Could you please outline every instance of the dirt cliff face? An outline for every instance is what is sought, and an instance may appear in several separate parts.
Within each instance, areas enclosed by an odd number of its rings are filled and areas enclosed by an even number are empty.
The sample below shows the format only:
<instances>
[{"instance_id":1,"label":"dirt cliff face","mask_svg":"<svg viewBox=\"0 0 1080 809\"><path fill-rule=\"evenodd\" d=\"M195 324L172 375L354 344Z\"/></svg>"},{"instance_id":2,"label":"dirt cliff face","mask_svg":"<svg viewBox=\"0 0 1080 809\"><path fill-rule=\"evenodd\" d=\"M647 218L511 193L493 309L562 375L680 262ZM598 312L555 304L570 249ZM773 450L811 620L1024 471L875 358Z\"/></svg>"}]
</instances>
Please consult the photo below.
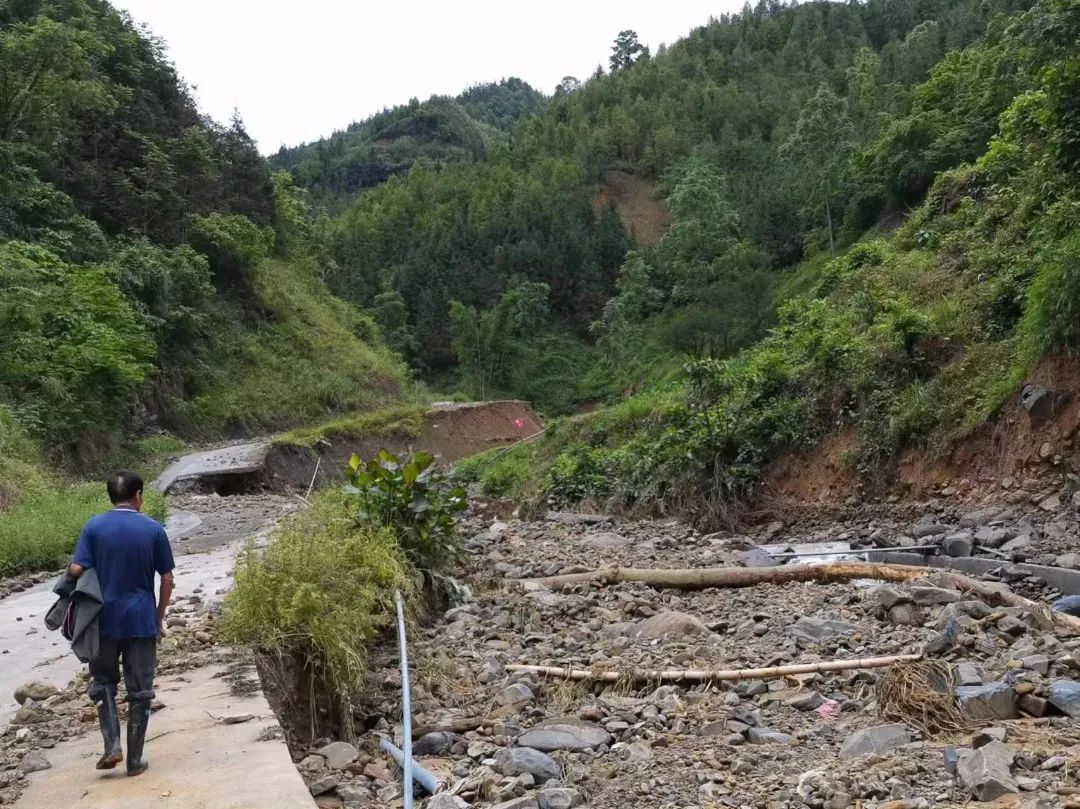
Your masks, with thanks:
<instances>
[{"instance_id":1,"label":"dirt cliff face","mask_svg":"<svg viewBox=\"0 0 1080 809\"><path fill-rule=\"evenodd\" d=\"M383 449L399 454L410 449L426 451L436 456L443 465L451 464L463 458L533 436L543 428L543 423L526 401L501 401L436 405L423 416L419 433L414 435L397 432L369 435L335 435L313 447L290 444L275 444L267 456L264 482L271 487L308 487L318 463L316 485L343 478L345 466L353 453L367 460Z\"/></svg>"},{"instance_id":2,"label":"dirt cliff face","mask_svg":"<svg viewBox=\"0 0 1080 809\"><path fill-rule=\"evenodd\" d=\"M1066 357L1051 357L1044 359L1007 402L998 416L947 447L911 448L898 457L895 467L882 475L892 483L878 490L871 489L858 479L844 458L859 439L852 429L825 438L812 453L786 453L775 462L762 487L763 505L779 509L811 506L834 510L868 497L896 502L934 498L970 503L994 495L1013 503L1031 502L1037 504L1065 486L1068 474L1080 471L1080 449L1075 440L1080 424L1080 360ZM1039 386L1052 393L1052 405L1031 414L1022 406L1022 387L1029 384Z\"/></svg>"}]
</instances>

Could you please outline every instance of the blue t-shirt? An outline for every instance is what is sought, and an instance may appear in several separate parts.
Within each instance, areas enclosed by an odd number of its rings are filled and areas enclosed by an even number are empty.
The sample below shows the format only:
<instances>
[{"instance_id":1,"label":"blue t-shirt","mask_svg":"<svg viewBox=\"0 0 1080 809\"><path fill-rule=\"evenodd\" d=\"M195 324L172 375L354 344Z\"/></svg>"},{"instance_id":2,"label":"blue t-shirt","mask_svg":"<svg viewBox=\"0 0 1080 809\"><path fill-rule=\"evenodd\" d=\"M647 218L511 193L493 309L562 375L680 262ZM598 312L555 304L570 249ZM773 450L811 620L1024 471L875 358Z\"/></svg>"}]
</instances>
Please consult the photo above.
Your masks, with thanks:
<instances>
[{"instance_id":1,"label":"blue t-shirt","mask_svg":"<svg viewBox=\"0 0 1080 809\"><path fill-rule=\"evenodd\" d=\"M104 605L100 627L100 637L112 640L157 637L158 627L154 586L155 572L162 574L172 571L174 564L172 552L164 527L155 520L133 509L120 508L92 517L83 527L72 562L82 567L96 570L102 593Z\"/></svg>"}]
</instances>

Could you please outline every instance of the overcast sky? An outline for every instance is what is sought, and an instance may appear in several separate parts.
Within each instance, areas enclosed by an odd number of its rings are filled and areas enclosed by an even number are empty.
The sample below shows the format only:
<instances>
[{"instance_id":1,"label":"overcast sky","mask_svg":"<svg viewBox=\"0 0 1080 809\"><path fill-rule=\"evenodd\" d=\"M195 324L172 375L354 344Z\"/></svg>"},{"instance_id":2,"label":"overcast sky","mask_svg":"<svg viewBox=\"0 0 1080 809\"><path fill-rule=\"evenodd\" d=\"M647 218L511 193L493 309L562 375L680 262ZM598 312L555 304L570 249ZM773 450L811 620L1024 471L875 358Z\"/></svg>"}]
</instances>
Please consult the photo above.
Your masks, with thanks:
<instances>
[{"instance_id":1,"label":"overcast sky","mask_svg":"<svg viewBox=\"0 0 1080 809\"><path fill-rule=\"evenodd\" d=\"M661 42L671 43L714 16L741 8L744 0L531 0L411 0L386 0L376 3L346 0L112 0L164 40L181 76L195 88L201 110L224 122L236 107L264 153L322 136L386 107L435 94L455 94L471 84L517 75L548 94L565 74L586 78L601 63L607 64L610 44L620 30L631 27L654 51Z\"/></svg>"}]
</instances>

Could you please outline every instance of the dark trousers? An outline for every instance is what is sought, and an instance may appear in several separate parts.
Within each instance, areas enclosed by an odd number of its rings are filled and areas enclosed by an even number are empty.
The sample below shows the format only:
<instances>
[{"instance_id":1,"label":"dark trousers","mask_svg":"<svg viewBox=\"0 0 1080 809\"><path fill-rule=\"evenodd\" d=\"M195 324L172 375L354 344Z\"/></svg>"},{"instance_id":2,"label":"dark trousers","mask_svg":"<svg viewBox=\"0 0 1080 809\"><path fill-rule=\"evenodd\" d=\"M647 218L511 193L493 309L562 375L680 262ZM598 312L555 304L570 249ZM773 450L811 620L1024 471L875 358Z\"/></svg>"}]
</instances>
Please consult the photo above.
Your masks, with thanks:
<instances>
[{"instance_id":1,"label":"dark trousers","mask_svg":"<svg viewBox=\"0 0 1080 809\"><path fill-rule=\"evenodd\" d=\"M120 679L121 664L128 702L154 700L153 683L156 666L157 637L118 640L101 639L99 655L89 662L91 681L89 695L95 702L99 702L108 695L115 699Z\"/></svg>"}]
</instances>

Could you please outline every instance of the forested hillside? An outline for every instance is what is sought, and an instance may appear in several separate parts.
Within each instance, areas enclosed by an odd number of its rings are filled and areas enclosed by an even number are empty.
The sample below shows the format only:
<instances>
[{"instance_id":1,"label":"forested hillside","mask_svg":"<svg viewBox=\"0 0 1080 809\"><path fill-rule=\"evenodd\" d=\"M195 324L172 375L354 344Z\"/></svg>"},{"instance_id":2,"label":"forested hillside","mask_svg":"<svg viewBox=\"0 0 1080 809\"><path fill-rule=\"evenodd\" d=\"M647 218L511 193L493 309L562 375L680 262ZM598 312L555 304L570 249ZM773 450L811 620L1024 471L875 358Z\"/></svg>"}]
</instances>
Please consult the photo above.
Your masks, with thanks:
<instances>
[{"instance_id":1,"label":"forested hillside","mask_svg":"<svg viewBox=\"0 0 1080 809\"><path fill-rule=\"evenodd\" d=\"M212 437L265 428L345 407L358 407L398 398L404 376L400 361L383 349L370 318L327 293L323 278L332 264L324 249L323 223L309 216L303 192L284 174L273 175L237 118L225 127L200 116L190 94L164 56L162 44L136 28L128 18L100 0L20 0L0 5L0 408L0 433L17 429L68 464L92 463L136 436L168 430L182 435Z\"/></svg>"},{"instance_id":2,"label":"forested hillside","mask_svg":"<svg viewBox=\"0 0 1080 809\"><path fill-rule=\"evenodd\" d=\"M865 4L760 5L709 24L657 54L613 60L611 73L566 86L540 115L520 121L508 146L489 150L484 160L441 167L421 164L362 195L333 223L334 287L394 327L399 349L425 374L453 374L474 395L521 394L556 412L586 398L614 402L636 389L644 392L597 413L555 424L544 442L474 468L490 491L538 490L551 501L686 510L714 523L784 449L808 447L834 429L855 431L847 462L868 480L888 480L901 448L925 444L942 447L992 416L1041 356L1077 347L1077 170L1080 8L1074 0L976 2L871 1ZM613 170L651 179L674 220L657 247L634 245L616 216L593 203Z\"/></svg>"},{"instance_id":3,"label":"forested hillside","mask_svg":"<svg viewBox=\"0 0 1080 809\"><path fill-rule=\"evenodd\" d=\"M407 104L388 109L319 141L290 148L282 146L270 161L274 168L290 170L296 180L307 188L317 202L332 205L343 196L382 183L391 176L405 172L420 159L439 164L482 159L490 146L507 141L507 134L518 119L537 113L544 105L545 97L521 79L511 78L495 83L477 84L455 97L435 96L424 102L414 98Z\"/></svg>"},{"instance_id":4,"label":"forested hillside","mask_svg":"<svg viewBox=\"0 0 1080 809\"><path fill-rule=\"evenodd\" d=\"M975 159L985 150L1002 112L1021 88L1016 56L1002 45L1003 31L1025 0L873 0L865 4L811 3L790 7L766 3L711 22L653 56L637 45L631 31L614 46L610 69L581 82L568 76L544 110L517 122L509 143L488 146L482 160L418 163L359 195L333 224L334 290L365 307L400 336L396 344L413 366L433 380L455 380L475 396L497 392L525 396L554 412L571 409L576 401L607 399L676 368L684 356L726 356L756 340L774 319L772 296L787 267L846 248L874 228L891 228L925 195L936 173ZM636 234L604 202L613 175L647 179L676 219L663 244L625 256ZM615 337L623 319L656 314L640 346ZM647 286L635 298L608 303L621 284ZM594 351L597 344L611 348L617 357ZM310 183L299 166L293 177Z\"/></svg>"}]
</instances>

